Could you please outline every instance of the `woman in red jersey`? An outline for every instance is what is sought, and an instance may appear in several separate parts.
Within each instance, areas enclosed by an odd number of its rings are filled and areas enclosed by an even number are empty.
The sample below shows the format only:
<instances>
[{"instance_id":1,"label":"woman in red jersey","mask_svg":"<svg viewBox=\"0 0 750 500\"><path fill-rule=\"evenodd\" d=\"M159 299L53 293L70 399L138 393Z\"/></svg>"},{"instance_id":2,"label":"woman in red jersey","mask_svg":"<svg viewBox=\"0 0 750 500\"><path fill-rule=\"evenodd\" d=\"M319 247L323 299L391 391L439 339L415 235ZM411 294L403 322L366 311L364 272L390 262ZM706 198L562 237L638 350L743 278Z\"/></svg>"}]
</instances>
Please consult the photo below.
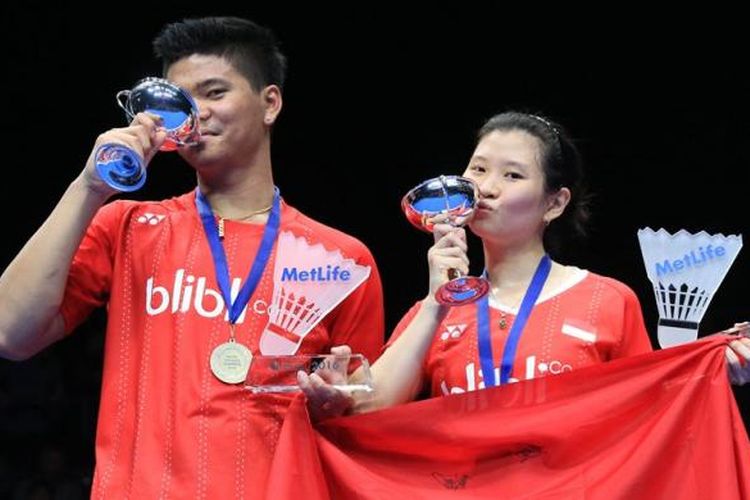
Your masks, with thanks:
<instances>
[{"instance_id":1,"label":"woman in red jersey","mask_svg":"<svg viewBox=\"0 0 750 500\"><path fill-rule=\"evenodd\" d=\"M477 182L480 202L468 227L482 240L486 276L490 284L489 294L474 303L453 307L442 306L434 299L436 290L448 280L448 269L469 273L465 230L440 223L434 228L435 243L428 253L430 274L429 293L402 318L379 360L371 367L376 396L353 405L356 413L412 401L427 385L432 396L460 393L537 377L568 372L585 366L652 351L638 298L628 286L618 280L552 260L548 254L560 246L562 235L583 234L587 211L580 156L563 128L551 121L535 114L507 112L491 117L478 132L478 142L463 175ZM339 413L352 402L323 383L321 377L300 378L312 405L314 418ZM734 340L726 351L733 383L742 384L750 379L750 373L740 358L750 359L750 339Z\"/></svg>"}]
</instances>

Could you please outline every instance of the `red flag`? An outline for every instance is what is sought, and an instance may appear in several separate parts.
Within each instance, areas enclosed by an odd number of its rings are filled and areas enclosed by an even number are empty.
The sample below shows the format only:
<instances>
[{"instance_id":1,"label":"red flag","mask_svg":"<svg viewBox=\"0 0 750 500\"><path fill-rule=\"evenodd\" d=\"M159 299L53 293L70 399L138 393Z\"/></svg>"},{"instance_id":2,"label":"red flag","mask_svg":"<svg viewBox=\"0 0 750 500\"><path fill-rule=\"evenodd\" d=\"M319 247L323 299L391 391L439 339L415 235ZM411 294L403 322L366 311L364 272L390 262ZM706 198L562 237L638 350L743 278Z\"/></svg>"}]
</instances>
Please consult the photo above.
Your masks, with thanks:
<instances>
[{"instance_id":1,"label":"red flag","mask_svg":"<svg viewBox=\"0 0 750 500\"><path fill-rule=\"evenodd\" d=\"M619 360L565 374L526 381L497 388L431 399L367 414L329 420L313 429L301 397L293 404L287 416L273 462L269 492L277 499L454 499L458 498L611 499L691 498L750 499L750 444L728 381L724 357L727 338L722 336L639 356Z\"/></svg>"}]
</instances>

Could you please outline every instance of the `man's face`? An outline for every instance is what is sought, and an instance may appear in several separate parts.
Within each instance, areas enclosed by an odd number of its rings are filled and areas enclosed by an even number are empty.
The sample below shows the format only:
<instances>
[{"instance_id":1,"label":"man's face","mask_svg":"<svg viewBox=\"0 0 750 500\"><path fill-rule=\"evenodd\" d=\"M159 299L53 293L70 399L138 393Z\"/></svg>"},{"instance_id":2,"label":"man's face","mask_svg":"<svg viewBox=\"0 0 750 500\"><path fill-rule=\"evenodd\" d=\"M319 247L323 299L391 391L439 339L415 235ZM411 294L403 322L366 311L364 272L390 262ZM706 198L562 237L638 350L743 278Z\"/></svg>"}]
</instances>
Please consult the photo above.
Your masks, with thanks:
<instances>
[{"instance_id":1,"label":"man's face","mask_svg":"<svg viewBox=\"0 0 750 500\"><path fill-rule=\"evenodd\" d=\"M225 58L213 55L194 54L177 61L168 68L167 79L185 89L192 95L199 109L199 127L201 136L198 145L179 149L181 156L196 169L211 168L217 165L236 166L253 159L261 146L268 138L268 131L270 126L264 92L259 93L253 90L248 80Z\"/></svg>"}]
</instances>

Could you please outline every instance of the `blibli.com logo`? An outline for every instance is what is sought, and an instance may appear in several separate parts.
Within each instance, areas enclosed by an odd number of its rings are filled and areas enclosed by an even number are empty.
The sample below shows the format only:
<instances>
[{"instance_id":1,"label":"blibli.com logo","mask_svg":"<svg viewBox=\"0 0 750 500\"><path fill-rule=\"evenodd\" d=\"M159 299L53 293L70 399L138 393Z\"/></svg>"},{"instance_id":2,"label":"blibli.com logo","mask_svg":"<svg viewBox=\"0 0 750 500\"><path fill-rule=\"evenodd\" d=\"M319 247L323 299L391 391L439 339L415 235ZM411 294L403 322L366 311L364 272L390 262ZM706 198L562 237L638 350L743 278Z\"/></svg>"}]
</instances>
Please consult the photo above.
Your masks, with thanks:
<instances>
[{"instance_id":1,"label":"blibli.com logo","mask_svg":"<svg viewBox=\"0 0 750 500\"><path fill-rule=\"evenodd\" d=\"M174 314L181 313L186 313L192 309L200 316L208 318L214 318L224 314L225 320L228 320L228 311L220 292L206 286L207 277L196 277L185 273L184 269L178 269L175 274L173 282L170 287L155 285L153 276L147 279L146 286L146 311L148 315L155 316L167 312ZM262 300L257 300L249 306L255 314L263 315L268 313L268 304ZM241 286L241 278L235 278L231 284L230 292L231 300L234 301L238 294ZM243 323L248 309L246 305L236 323Z\"/></svg>"},{"instance_id":2,"label":"blibli.com logo","mask_svg":"<svg viewBox=\"0 0 750 500\"><path fill-rule=\"evenodd\" d=\"M572 366L564 362L557 360L552 360L549 362L537 362L537 358L534 354L525 358L525 369L524 380L530 380L539 376L554 375L572 371ZM445 395L469 392L480 390L485 388L482 371L472 362L465 365L466 386L448 387L447 383L443 380L440 385L442 393ZM496 366L494 370L496 382L500 380L500 368ZM511 377L507 382L514 383L520 379Z\"/></svg>"}]
</instances>

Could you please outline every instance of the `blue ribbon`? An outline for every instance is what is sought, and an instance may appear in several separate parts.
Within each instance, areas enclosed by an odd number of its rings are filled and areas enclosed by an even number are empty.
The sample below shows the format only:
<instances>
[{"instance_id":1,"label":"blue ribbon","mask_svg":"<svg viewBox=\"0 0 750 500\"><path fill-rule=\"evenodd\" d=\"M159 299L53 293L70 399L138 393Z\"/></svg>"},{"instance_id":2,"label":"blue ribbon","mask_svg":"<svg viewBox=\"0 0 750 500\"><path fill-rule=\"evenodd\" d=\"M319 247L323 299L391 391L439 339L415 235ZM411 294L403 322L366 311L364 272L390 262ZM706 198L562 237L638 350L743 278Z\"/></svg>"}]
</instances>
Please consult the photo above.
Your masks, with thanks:
<instances>
[{"instance_id":1,"label":"blue ribbon","mask_svg":"<svg viewBox=\"0 0 750 500\"><path fill-rule=\"evenodd\" d=\"M500 384L507 384L512 373L517 347L525 325L544 285L551 269L551 260L546 253L541 260L526 291L517 316L512 326L504 347L500 375ZM478 349L485 387L490 387L498 385L495 376L490 324L489 299L487 294L477 304Z\"/></svg>"},{"instance_id":2,"label":"blue ribbon","mask_svg":"<svg viewBox=\"0 0 750 500\"><path fill-rule=\"evenodd\" d=\"M212 210L208 201L200 190L196 187L196 206L202 221L205 233L207 237L212 255L218 285L225 303L229 311L229 323L234 325L259 283L266 265L270 257L280 224L280 194L278 188L274 187L274 194L272 206L264 231L260 245L247 278L233 303L231 299L231 287L227 259L219 237L217 224Z\"/></svg>"}]
</instances>

